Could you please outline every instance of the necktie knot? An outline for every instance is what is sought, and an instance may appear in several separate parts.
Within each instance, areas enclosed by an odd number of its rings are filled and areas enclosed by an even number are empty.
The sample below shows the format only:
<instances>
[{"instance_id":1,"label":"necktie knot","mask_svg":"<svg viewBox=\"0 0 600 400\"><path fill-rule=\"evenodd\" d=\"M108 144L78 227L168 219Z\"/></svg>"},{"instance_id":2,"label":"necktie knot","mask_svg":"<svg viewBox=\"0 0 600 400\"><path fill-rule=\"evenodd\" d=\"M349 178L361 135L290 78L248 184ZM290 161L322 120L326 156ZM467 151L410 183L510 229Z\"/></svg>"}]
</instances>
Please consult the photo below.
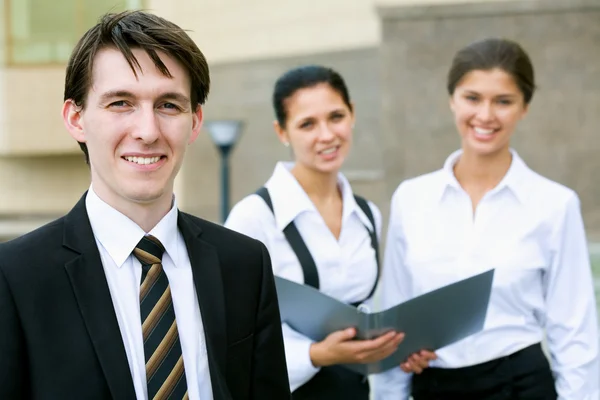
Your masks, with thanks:
<instances>
[{"instance_id":1,"label":"necktie knot","mask_svg":"<svg viewBox=\"0 0 600 400\"><path fill-rule=\"evenodd\" d=\"M144 265L150 265L157 264L161 263L162 257L164 253L165 249L160 241L156 238L150 235L147 235L142 238L136 247L133 252L134 256Z\"/></svg>"}]
</instances>

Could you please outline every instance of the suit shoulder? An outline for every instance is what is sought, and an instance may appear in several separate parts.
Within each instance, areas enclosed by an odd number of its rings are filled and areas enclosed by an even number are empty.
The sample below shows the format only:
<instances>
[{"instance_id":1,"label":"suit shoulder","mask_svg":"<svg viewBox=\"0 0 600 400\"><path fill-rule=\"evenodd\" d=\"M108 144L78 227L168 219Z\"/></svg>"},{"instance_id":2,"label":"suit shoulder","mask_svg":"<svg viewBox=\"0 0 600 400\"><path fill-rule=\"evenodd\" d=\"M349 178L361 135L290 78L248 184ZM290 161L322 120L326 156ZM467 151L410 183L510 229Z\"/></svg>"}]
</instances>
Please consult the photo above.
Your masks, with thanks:
<instances>
[{"instance_id":1,"label":"suit shoulder","mask_svg":"<svg viewBox=\"0 0 600 400\"><path fill-rule=\"evenodd\" d=\"M60 247L63 239L63 234L64 216L30 232L16 238L0 244L0 264L6 267L10 267L16 265L22 265L28 262L28 260L33 260L43 255L44 249L56 247Z\"/></svg>"}]
</instances>

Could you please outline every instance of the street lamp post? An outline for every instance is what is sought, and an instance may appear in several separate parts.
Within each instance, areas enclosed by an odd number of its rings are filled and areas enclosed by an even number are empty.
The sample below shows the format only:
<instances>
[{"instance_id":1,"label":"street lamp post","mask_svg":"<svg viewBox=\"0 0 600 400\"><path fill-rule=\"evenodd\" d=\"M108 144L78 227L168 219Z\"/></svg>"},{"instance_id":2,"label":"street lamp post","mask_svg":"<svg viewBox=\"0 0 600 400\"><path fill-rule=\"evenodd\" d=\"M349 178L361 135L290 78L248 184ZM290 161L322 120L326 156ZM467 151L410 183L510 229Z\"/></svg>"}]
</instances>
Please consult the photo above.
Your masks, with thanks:
<instances>
[{"instance_id":1,"label":"street lamp post","mask_svg":"<svg viewBox=\"0 0 600 400\"><path fill-rule=\"evenodd\" d=\"M221 158L221 219L224 223L229 213L230 195L230 185L229 180L230 176L229 167L229 157L232 150L241 135L243 124L241 121L233 120L217 120L206 122L204 125L207 129L213 142L219 151Z\"/></svg>"}]
</instances>

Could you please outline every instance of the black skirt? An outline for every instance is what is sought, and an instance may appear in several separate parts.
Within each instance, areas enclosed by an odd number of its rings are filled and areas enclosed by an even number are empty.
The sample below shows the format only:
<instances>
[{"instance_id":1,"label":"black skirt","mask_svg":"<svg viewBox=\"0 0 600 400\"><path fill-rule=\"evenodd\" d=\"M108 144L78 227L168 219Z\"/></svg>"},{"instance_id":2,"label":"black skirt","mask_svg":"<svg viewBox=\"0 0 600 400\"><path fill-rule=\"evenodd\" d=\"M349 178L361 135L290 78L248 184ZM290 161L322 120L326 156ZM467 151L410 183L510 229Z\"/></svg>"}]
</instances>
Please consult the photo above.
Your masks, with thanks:
<instances>
[{"instance_id":1,"label":"black skirt","mask_svg":"<svg viewBox=\"0 0 600 400\"><path fill-rule=\"evenodd\" d=\"M454 369L436 368L427 368L421 374L413 376L412 385L412 393L414 400L557 400L555 384L548 361L539 343L507 356L484 363L467 367Z\"/></svg>"},{"instance_id":2,"label":"black skirt","mask_svg":"<svg viewBox=\"0 0 600 400\"><path fill-rule=\"evenodd\" d=\"M336 366L324 367L309 381L300 387L292 393L292 400L369 400L369 386L368 381L365 376L351 371L341 366L335 365Z\"/></svg>"}]
</instances>

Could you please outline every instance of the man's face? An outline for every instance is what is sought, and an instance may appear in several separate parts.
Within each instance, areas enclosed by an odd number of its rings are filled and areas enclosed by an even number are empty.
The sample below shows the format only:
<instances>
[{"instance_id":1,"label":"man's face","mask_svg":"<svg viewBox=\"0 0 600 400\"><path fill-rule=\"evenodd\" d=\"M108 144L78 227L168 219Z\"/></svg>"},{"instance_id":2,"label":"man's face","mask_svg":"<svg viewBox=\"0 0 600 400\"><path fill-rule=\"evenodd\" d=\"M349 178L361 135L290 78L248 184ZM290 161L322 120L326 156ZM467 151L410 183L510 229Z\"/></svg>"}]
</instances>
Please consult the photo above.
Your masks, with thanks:
<instances>
[{"instance_id":1,"label":"man's face","mask_svg":"<svg viewBox=\"0 0 600 400\"><path fill-rule=\"evenodd\" d=\"M188 73L177 61L162 53L157 53L173 77L164 76L156 67L145 51L138 49L131 50L141 66L137 71L137 78L122 54L116 48L105 48L98 52L93 63L92 84L82 111L71 101L64 102L63 115L68 130L77 141L86 143L89 154L92 182L95 192L106 202L118 209L127 208L135 204L146 205L171 203L174 180L181 166L187 145L191 144L197 137L201 128L202 112L200 107L193 111L190 99L191 85Z\"/></svg>"}]
</instances>

